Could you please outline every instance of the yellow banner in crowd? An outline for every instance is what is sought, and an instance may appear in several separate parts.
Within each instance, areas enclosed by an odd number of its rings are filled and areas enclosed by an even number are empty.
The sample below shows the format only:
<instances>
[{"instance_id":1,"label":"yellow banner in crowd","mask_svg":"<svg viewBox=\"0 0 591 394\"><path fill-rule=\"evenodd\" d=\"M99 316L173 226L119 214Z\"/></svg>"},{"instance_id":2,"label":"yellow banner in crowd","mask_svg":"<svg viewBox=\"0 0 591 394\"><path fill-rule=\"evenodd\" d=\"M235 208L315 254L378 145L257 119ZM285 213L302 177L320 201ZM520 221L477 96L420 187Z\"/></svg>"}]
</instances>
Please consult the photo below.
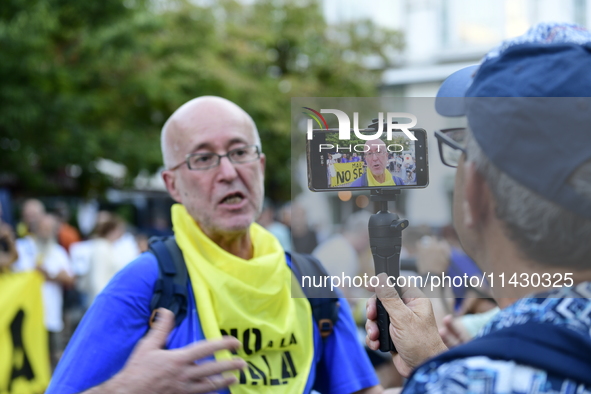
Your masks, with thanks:
<instances>
[{"instance_id":1,"label":"yellow banner in crowd","mask_svg":"<svg viewBox=\"0 0 591 394\"><path fill-rule=\"evenodd\" d=\"M357 162L341 163L335 163L334 166L335 172L331 172L336 175L332 177L330 187L340 186L344 186L352 182L358 178L363 174L363 164L362 160Z\"/></svg>"},{"instance_id":2,"label":"yellow banner in crowd","mask_svg":"<svg viewBox=\"0 0 591 394\"><path fill-rule=\"evenodd\" d=\"M48 336L44 323L41 289L44 280L41 274L37 272L27 272L23 273L0 273L0 338L0 394L40 394L44 392L49 382L50 376L50 370L48 350Z\"/></svg>"}]
</instances>

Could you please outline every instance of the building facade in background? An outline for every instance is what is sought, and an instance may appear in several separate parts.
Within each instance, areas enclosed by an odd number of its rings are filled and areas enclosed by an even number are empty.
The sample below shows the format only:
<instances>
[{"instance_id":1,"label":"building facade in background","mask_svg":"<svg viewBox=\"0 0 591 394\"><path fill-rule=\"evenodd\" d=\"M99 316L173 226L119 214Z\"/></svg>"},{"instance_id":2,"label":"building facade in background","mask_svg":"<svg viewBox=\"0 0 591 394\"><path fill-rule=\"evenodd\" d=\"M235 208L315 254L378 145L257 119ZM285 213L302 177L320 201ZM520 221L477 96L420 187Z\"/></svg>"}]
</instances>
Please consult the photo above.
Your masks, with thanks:
<instances>
[{"instance_id":1,"label":"building facade in background","mask_svg":"<svg viewBox=\"0 0 591 394\"><path fill-rule=\"evenodd\" d=\"M381 26L403 31L406 45L400 58L395 59L395 66L386 70L383 74L380 90L382 97L434 97L438 88L445 78L459 69L479 62L488 51L502 40L524 34L530 26L540 22L563 22L576 23L587 28L591 27L591 0L373 0L369 2L354 0L322 0L325 17L329 23L334 24L369 18ZM421 124L420 118L418 126L426 129L429 135L429 147L430 183L427 189L405 191L405 216L415 225L442 226L451 222L451 194L453 187L454 170L444 167L437 158L437 146L433 133L435 128L461 126L465 125L465 118L442 120L436 124ZM308 216L318 218L318 225L323 226L331 212L333 221L339 222L356 209L355 195L339 209L332 207L340 200L335 196L305 191L300 199L320 207L317 213Z\"/></svg>"}]
</instances>

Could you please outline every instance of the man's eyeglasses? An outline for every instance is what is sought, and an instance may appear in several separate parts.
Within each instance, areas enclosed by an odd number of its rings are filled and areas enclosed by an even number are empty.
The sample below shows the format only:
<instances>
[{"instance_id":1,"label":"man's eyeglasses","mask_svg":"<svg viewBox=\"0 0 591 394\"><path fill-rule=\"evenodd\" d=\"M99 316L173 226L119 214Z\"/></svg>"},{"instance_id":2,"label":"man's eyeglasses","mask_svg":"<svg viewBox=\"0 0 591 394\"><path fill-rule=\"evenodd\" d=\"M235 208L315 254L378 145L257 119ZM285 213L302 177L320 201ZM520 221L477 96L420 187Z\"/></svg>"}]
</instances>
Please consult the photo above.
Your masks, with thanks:
<instances>
[{"instance_id":1,"label":"man's eyeglasses","mask_svg":"<svg viewBox=\"0 0 591 394\"><path fill-rule=\"evenodd\" d=\"M222 155L210 152L206 153L192 153L187 155L185 160L177 165L168 170L176 170L184 164L186 164L190 170L205 170L216 167L220 164L222 157L227 157L231 163L238 164L242 164L254 161L260 158L260 152L258 146L254 145L250 145L230 150L226 154Z\"/></svg>"},{"instance_id":2,"label":"man's eyeglasses","mask_svg":"<svg viewBox=\"0 0 591 394\"><path fill-rule=\"evenodd\" d=\"M455 168L457 167L462 153L466 154L465 144L466 142L466 128L451 128L447 129L435 130L435 136L438 141L438 145L441 161L447 166Z\"/></svg>"}]
</instances>

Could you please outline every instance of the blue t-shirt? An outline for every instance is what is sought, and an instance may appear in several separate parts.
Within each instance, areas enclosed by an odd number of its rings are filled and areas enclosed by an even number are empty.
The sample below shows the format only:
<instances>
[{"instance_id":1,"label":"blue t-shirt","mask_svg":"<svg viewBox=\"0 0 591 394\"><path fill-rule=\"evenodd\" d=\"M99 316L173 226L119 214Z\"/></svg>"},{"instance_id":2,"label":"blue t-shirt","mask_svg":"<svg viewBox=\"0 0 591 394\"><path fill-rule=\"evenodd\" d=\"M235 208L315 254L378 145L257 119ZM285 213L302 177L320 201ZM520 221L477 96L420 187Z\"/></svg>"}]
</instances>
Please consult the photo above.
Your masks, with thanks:
<instances>
[{"instance_id":1,"label":"blue t-shirt","mask_svg":"<svg viewBox=\"0 0 591 394\"><path fill-rule=\"evenodd\" d=\"M146 334L151 313L150 306L154 285L158 277L157 260L152 253L144 253L120 271L97 297L85 315L68 345L55 371L46 394L67 394L78 393L105 382L122 369L137 342ZM356 337L356 327L346 300L341 298L338 320L331 335L323 341L314 323L314 359L304 393L310 393L312 389L324 393L350 393L379 384L378 380L366 354ZM188 283L189 295L187 317L169 335L167 349L179 348L204 339L191 284ZM287 264L292 266L288 257ZM226 390L220 393L230 393Z\"/></svg>"}]
</instances>

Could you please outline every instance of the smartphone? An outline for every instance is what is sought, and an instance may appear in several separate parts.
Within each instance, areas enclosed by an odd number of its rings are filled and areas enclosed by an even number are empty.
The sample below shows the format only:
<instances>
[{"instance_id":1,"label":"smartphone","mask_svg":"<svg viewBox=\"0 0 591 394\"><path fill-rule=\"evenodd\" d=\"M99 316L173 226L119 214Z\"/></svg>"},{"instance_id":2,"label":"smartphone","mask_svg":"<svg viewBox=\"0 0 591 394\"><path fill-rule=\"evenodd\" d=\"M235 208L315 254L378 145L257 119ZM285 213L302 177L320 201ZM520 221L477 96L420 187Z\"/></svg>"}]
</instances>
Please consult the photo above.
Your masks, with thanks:
<instances>
[{"instance_id":1,"label":"smartphone","mask_svg":"<svg viewBox=\"0 0 591 394\"><path fill-rule=\"evenodd\" d=\"M423 188L427 186L429 181L427 139L425 129L413 128L409 132L417 139L413 140L401 131L392 131L391 138L387 139L386 131L378 138L367 140L355 137L350 140L339 140L339 129L321 129L313 130L312 138L307 141L308 186L311 191L332 191L355 190ZM363 135L376 135L376 129L363 129L359 131Z\"/></svg>"}]
</instances>

